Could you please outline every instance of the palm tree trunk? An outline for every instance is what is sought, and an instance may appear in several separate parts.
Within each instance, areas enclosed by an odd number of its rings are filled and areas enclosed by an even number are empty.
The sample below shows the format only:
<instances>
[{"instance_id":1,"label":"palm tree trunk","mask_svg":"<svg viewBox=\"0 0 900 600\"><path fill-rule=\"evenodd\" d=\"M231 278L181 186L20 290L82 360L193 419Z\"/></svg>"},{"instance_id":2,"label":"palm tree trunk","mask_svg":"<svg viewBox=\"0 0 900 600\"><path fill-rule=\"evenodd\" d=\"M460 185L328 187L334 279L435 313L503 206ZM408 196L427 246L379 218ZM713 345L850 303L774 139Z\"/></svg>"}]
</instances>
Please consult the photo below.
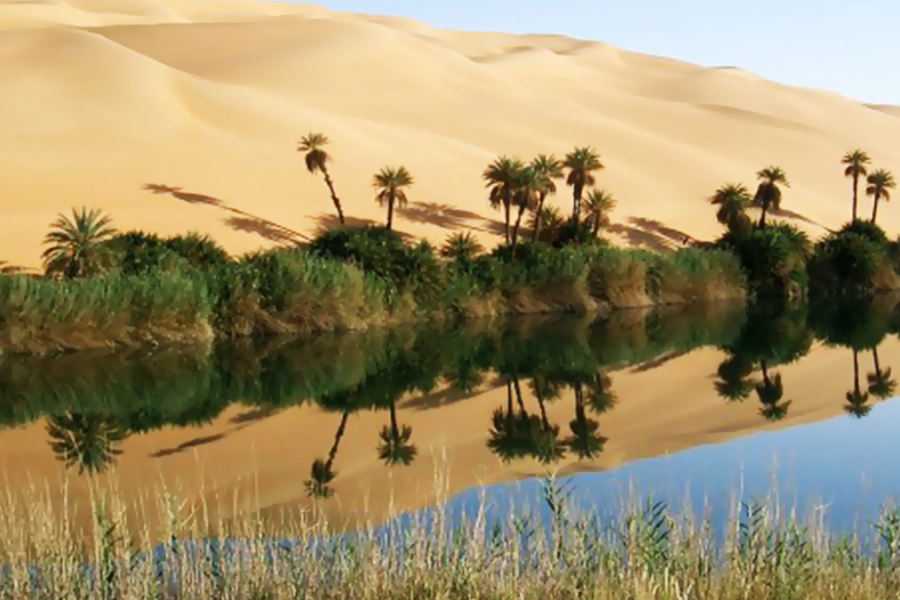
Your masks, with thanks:
<instances>
[{"instance_id":1,"label":"palm tree trunk","mask_svg":"<svg viewBox=\"0 0 900 600\"><path fill-rule=\"evenodd\" d=\"M327 170L324 166L322 170L326 184L330 192L331 198L334 204L338 214L340 224L344 226L345 220L342 208L341 203L336 194L333 183Z\"/></svg>"},{"instance_id":2,"label":"palm tree trunk","mask_svg":"<svg viewBox=\"0 0 900 600\"><path fill-rule=\"evenodd\" d=\"M389 193L388 204L387 227L388 231L392 230L393 213L394 205L395 198L393 193Z\"/></svg>"},{"instance_id":3,"label":"palm tree trunk","mask_svg":"<svg viewBox=\"0 0 900 600\"><path fill-rule=\"evenodd\" d=\"M598 235L600 226L600 219L599 217L595 215L593 221L592 232L595 238Z\"/></svg>"},{"instance_id":4,"label":"palm tree trunk","mask_svg":"<svg viewBox=\"0 0 900 600\"><path fill-rule=\"evenodd\" d=\"M519 379L517 375L513 375L512 379L514 388L516 393L517 402L519 406L522 413L526 413L526 411L520 388Z\"/></svg>"},{"instance_id":5,"label":"palm tree trunk","mask_svg":"<svg viewBox=\"0 0 900 600\"><path fill-rule=\"evenodd\" d=\"M583 191L583 184L579 182L573 186L573 220L576 225L580 220L580 210L581 198Z\"/></svg>"},{"instance_id":6,"label":"palm tree trunk","mask_svg":"<svg viewBox=\"0 0 900 600\"><path fill-rule=\"evenodd\" d=\"M873 210L872 214L871 221L874 224L876 221L878 204L880 199L880 194L876 193L874 197Z\"/></svg>"},{"instance_id":7,"label":"palm tree trunk","mask_svg":"<svg viewBox=\"0 0 900 600\"><path fill-rule=\"evenodd\" d=\"M399 439L399 429L396 414L396 401L392 400L390 404L390 416L392 436L394 440Z\"/></svg>"},{"instance_id":8,"label":"palm tree trunk","mask_svg":"<svg viewBox=\"0 0 900 600\"><path fill-rule=\"evenodd\" d=\"M517 243L519 230L520 229L521 221L525 208L524 204L520 205L516 221L513 229L512 236L513 253L515 252L515 248Z\"/></svg>"},{"instance_id":9,"label":"palm tree trunk","mask_svg":"<svg viewBox=\"0 0 900 600\"><path fill-rule=\"evenodd\" d=\"M534 229L532 233L532 242L536 242L539 236L542 223L541 220L544 203L547 195L546 191L540 194L538 207L536 212L535 225Z\"/></svg>"},{"instance_id":10,"label":"palm tree trunk","mask_svg":"<svg viewBox=\"0 0 900 600\"><path fill-rule=\"evenodd\" d=\"M586 419L586 414L585 410L583 388L581 382L574 385L575 409L576 420L580 423L584 423Z\"/></svg>"},{"instance_id":11,"label":"palm tree trunk","mask_svg":"<svg viewBox=\"0 0 900 600\"><path fill-rule=\"evenodd\" d=\"M860 394L859 376L858 353L856 349L852 350L853 358L853 367L854 385L854 389L857 395Z\"/></svg>"},{"instance_id":12,"label":"palm tree trunk","mask_svg":"<svg viewBox=\"0 0 900 600\"><path fill-rule=\"evenodd\" d=\"M760 362L761 370L763 375L764 383L769 386L769 381L766 361L762 361Z\"/></svg>"},{"instance_id":13,"label":"palm tree trunk","mask_svg":"<svg viewBox=\"0 0 900 600\"><path fill-rule=\"evenodd\" d=\"M347 421L350 413L345 410L342 415L342 419L336 432L334 442L329 452L327 461L326 463L330 469L334 462L340 441L344 433Z\"/></svg>"},{"instance_id":14,"label":"palm tree trunk","mask_svg":"<svg viewBox=\"0 0 900 600\"><path fill-rule=\"evenodd\" d=\"M768 207L765 203L763 206L758 224L758 228L762 229L763 228L765 227L765 219Z\"/></svg>"},{"instance_id":15,"label":"palm tree trunk","mask_svg":"<svg viewBox=\"0 0 900 600\"><path fill-rule=\"evenodd\" d=\"M881 373L880 367L877 350L877 347L873 347L871 351L872 351L874 362L874 366L876 374L880 379Z\"/></svg>"},{"instance_id":16,"label":"palm tree trunk","mask_svg":"<svg viewBox=\"0 0 900 600\"><path fill-rule=\"evenodd\" d=\"M855 221L857 219L858 197L858 174L854 173L853 178L853 185L852 208L852 221Z\"/></svg>"},{"instance_id":17,"label":"palm tree trunk","mask_svg":"<svg viewBox=\"0 0 900 600\"><path fill-rule=\"evenodd\" d=\"M510 212L511 198L511 194L508 190L505 192L504 199L505 223L505 233L506 243L509 244L511 243L510 230Z\"/></svg>"}]
</instances>

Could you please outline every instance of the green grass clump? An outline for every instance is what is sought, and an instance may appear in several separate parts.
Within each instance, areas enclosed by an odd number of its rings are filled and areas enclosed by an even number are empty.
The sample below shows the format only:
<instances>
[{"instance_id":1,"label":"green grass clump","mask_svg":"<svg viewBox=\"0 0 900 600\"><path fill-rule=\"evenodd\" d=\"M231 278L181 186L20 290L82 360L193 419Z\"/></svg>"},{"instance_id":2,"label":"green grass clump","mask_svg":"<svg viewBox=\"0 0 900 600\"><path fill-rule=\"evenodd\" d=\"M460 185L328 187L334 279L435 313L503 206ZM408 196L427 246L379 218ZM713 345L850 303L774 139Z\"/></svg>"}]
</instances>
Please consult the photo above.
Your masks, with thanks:
<instances>
[{"instance_id":1,"label":"green grass clump","mask_svg":"<svg viewBox=\"0 0 900 600\"><path fill-rule=\"evenodd\" d=\"M0 277L0 349L5 352L20 353L76 350L107 347L112 344L133 345L142 343L210 341L213 333L210 327L213 303L206 287L196 278L179 273L157 273L139 276L56 281L35 279L23 276Z\"/></svg>"}]
</instances>

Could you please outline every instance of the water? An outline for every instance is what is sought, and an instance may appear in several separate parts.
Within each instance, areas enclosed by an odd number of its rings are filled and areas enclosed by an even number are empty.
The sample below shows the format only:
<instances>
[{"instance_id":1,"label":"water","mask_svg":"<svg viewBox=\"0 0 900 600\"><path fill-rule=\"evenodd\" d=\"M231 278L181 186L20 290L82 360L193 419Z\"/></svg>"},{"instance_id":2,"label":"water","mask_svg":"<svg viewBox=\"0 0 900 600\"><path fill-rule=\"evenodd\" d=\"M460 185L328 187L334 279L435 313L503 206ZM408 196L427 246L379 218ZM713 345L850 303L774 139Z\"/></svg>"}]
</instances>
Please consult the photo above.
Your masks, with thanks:
<instances>
[{"instance_id":1,"label":"water","mask_svg":"<svg viewBox=\"0 0 900 600\"><path fill-rule=\"evenodd\" d=\"M283 509L318 507L335 523L350 523L366 507L372 519L382 521L392 509L411 510L432 502L435 461L448 460L451 515L470 514L481 493L472 486L485 480L493 521L523 500L540 507L538 477L554 470L583 507L601 512L617 509L630 487L673 503L710 504L715 520L722 520L734 492L750 496L777 489L783 500L803 512L816 503L827 505L830 525L841 530L873 518L880 505L900 491L894 430L900 417L891 365L900 359L898 296L881 296L872 301L793 308L729 304L680 310L618 313L605 320L546 317L317 336L313 338L252 340L220 345L211 352L180 349L82 354L59 357L7 357L0 361L0 463L14 494L26 494L36 477L49 477L47 497L60 504L61 484L53 477L60 467L73 477L70 493L85 499L88 473L110 476L129 503L165 478L187 497L215 500L224 519L260 508L270 516ZM214 493L208 480L222 483Z\"/></svg>"}]
</instances>

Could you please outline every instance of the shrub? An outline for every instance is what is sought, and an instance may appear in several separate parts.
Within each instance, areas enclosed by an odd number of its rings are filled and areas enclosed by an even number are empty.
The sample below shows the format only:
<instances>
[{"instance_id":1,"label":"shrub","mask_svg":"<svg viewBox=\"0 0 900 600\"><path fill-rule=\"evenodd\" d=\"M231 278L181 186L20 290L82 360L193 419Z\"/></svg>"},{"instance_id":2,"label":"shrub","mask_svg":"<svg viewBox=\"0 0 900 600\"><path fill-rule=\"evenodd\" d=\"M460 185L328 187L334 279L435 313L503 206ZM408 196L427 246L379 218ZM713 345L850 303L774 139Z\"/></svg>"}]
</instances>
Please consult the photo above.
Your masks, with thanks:
<instances>
[{"instance_id":1,"label":"shrub","mask_svg":"<svg viewBox=\"0 0 900 600\"><path fill-rule=\"evenodd\" d=\"M829 235L817 245L815 256L809 265L810 285L817 293L828 294L837 293L864 294L875 289L877 272L886 265L886 252L868 237L850 230Z\"/></svg>"}]
</instances>

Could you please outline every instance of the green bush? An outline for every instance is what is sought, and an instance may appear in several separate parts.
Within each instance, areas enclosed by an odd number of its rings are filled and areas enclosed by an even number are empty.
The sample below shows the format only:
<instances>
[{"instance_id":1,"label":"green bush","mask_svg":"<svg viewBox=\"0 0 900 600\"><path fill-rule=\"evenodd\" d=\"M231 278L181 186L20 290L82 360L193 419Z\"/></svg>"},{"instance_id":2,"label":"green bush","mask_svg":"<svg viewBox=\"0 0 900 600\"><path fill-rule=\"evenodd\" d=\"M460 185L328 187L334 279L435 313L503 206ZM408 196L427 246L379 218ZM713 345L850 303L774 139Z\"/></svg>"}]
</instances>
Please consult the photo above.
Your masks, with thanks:
<instances>
[{"instance_id":1,"label":"green bush","mask_svg":"<svg viewBox=\"0 0 900 600\"><path fill-rule=\"evenodd\" d=\"M886 260L886 251L865 235L850 230L829 235L817 245L815 255L809 266L810 284L817 294L866 294L876 287L876 276L880 267Z\"/></svg>"}]
</instances>

